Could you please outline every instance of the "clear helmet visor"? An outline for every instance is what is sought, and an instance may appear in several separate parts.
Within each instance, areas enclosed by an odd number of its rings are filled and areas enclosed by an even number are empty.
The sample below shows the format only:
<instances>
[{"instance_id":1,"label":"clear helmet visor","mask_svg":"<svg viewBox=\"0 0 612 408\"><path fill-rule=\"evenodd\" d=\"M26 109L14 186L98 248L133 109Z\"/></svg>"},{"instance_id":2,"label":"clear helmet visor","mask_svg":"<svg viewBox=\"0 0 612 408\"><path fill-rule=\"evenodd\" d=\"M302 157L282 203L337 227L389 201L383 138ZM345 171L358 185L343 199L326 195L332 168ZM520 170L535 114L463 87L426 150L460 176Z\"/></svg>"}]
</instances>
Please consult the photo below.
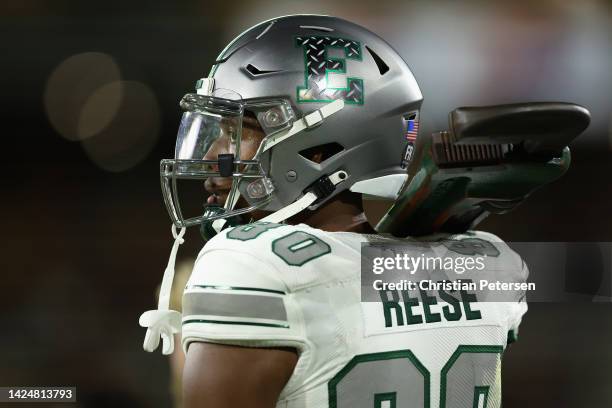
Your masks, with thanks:
<instances>
[{"instance_id":1,"label":"clear helmet visor","mask_svg":"<svg viewBox=\"0 0 612 408\"><path fill-rule=\"evenodd\" d=\"M249 212L262 207L269 202L273 191L273 186L259 160L262 153L263 141L269 136L291 126L293 119L290 106L279 101L246 105L237 93L225 90L218 90L210 96L187 94L180 103L184 111L179 128L174 159L161 161L162 188L167 208L174 223L179 227L194 225L220 218L225 218Z\"/></svg>"}]
</instances>

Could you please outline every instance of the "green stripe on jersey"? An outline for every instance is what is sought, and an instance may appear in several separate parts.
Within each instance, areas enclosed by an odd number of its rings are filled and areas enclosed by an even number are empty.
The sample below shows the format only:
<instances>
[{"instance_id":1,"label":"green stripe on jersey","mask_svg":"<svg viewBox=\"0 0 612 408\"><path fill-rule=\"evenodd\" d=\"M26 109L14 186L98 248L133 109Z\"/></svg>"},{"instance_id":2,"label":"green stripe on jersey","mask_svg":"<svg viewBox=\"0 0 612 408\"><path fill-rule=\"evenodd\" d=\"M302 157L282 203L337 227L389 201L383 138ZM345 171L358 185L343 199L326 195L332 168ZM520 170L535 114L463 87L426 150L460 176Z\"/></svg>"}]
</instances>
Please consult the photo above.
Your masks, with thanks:
<instances>
[{"instance_id":1,"label":"green stripe on jersey","mask_svg":"<svg viewBox=\"0 0 612 408\"><path fill-rule=\"evenodd\" d=\"M284 295L287 293L285 292L276 290L260 288L248 287L225 286L213 285L190 285L186 287L186 289L197 288L223 290L249 291L263 292Z\"/></svg>"},{"instance_id":2,"label":"green stripe on jersey","mask_svg":"<svg viewBox=\"0 0 612 408\"><path fill-rule=\"evenodd\" d=\"M234 321L222 321L218 320L196 319L190 319L183 322L183 325L191 323L203 323L218 324L241 325L246 325L267 327L284 328L289 328L289 324L282 324L264 323L256 322Z\"/></svg>"}]
</instances>

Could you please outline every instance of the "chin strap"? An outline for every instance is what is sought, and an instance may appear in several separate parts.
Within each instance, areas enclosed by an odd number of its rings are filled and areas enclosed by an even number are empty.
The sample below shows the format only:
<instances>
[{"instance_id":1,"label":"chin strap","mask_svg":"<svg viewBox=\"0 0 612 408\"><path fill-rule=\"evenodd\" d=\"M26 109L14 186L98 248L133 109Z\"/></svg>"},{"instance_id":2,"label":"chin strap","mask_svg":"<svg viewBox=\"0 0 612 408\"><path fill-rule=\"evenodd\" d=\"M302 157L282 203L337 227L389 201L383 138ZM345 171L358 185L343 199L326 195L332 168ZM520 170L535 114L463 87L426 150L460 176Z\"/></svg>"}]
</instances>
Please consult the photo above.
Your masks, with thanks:
<instances>
[{"instance_id":1,"label":"chin strap","mask_svg":"<svg viewBox=\"0 0 612 408\"><path fill-rule=\"evenodd\" d=\"M265 222L278 223L283 221L302 211L307 208L311 205L318 199L317 195L312 192L308 192L299 199L291 204L259 220L260 221Z\"/></svg>"},{"instance_id":2,"label":"chin strap","mask_svg":"<svg viewBox=\"0 0 612 408\"><path fill-rule=\"evenodd\" d=\"M258 221L277 223L281 222L295 215L328 196L335 190L335 186L348 178L348 173L343 170L339 170L328 177L326 176L321 178L308 188L303 196L291 204L288 205Z\"/></svg>"},{"instance_id":3,"label":"chin strap","mask_svg":"<svg viewBox=\"0 0 612 408\"><path fill-rule=\"evenodd\" d=\"M175 272L175 266L176 258L179 246L184 243L183 237L187 228L183 227L178 233L175 225L172 225L172 234L175 240L172 248L167 266L164 273L160 290L157 309L144 312L140 317L139 324L147 329L143 345L145 351L152 352L158 347L160 338L161 337L163 341L162 354L167 355L172 354L174 350L174 334L180 332L181 328L181 314L177 311L169 309L172 284Z\"/></svg>"}]
</instances>

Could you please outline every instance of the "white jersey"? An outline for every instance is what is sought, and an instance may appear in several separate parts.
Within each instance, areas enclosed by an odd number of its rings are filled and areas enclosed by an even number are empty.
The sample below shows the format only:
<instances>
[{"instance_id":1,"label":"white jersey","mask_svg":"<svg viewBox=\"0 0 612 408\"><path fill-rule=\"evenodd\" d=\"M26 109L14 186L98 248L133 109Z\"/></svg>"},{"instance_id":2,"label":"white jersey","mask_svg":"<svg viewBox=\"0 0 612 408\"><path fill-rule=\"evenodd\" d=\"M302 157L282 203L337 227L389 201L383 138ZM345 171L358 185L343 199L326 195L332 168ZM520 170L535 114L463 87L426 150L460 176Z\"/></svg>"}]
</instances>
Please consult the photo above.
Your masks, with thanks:
<instances>
[{"instance_id":1,"label":"white jersey","mask_svg":"<svg viewBox=\"0 0 612 408\"><path fill-rule=\"evenodd\" d=\"M361 243L386 239L380 236L341 232L327 232L301 224L297 226L262 223L256 223L224 231L207 243L199 255L184 293L182 341L185 351L191 342L200 341L256 347L288 346L298 350L299 358L293 374L281 394L277 406L287 408L356 408L431 407L492 408L501 406L501 355L509 340L514 337L527 306L523 296L511 301L482 303L452 292L436 302L415 295L396 302L361 302L360 253ZM500 263L488 273L507 276L504 280L518 282L527 280L527 270L519 256L493 235L481 231L446 237L458 241L481 240L497 247Z\"/></svg>"}]
</instances>

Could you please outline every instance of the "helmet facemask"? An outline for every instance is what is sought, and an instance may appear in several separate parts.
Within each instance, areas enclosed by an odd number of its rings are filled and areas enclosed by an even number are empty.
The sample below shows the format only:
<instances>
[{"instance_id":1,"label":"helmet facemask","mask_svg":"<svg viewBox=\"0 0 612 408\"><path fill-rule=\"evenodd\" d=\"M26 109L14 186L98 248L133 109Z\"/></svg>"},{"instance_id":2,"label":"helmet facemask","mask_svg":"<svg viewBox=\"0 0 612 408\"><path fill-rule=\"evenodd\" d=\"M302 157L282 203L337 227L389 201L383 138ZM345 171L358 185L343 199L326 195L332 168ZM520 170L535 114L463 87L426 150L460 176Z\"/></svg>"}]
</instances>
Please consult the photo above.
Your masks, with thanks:
<instances>
[{"instance_id":1,"label":"helmet facemask","mask_svg":"<svg viewBox=\"0 0 612 408\"><path fill-rule=\"evenodd\" d=\"M288 102L283 100L243 101L236 92L220 89L209 95L187 94L179 104L184 111L178 133L174 159L161 160L160 171L162 190L166 206L173 223L178 227L191 226L218 219L241 215L263 207L270 202L274 188L261 161L267 143L276 135L292 126L294 119L293 112ZM203 185L205 192L203 206L198 209L196 214L184 214L185 210L181 207L179 181L182 186L186 180L199 183L198 189Z\"/></svg>"}]
</instances>

